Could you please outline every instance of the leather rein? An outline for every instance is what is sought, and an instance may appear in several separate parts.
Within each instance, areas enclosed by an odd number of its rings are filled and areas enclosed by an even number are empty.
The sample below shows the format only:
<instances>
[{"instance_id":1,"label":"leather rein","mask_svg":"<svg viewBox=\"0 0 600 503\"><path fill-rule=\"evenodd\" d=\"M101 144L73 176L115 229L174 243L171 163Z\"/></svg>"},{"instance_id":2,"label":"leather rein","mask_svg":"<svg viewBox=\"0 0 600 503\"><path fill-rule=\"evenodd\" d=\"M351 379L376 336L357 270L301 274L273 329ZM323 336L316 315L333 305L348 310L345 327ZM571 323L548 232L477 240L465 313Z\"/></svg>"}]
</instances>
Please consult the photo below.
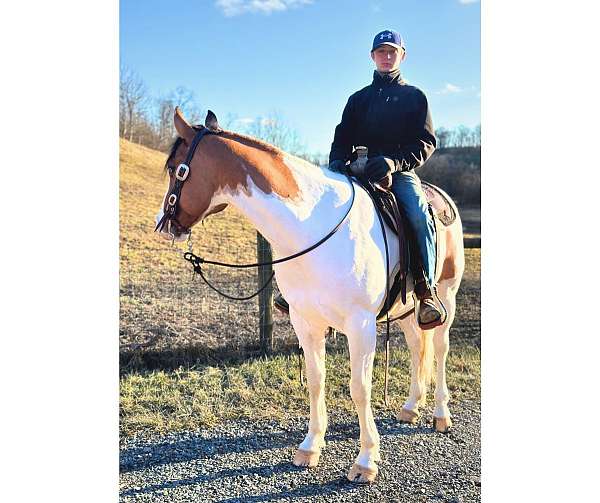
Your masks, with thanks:
<instances>
[{"instance_id":1,"label":"leather rein","mask_svg":"<svg viewBox=\"0 0 600 503\"><path fill-rule=\"evenodd\" d=\"M352 191L352 196L350 204L343 217L335 227L324 237L309 247L292 255L271 261L251 264L233 264L207 260L189 251L183 254L184 259L192 264L194 272L198 274L209 287L227 299L243 301L251 299L264 290L272 280L274 276L274 272L260 289L252 295L243 297L233 297L219 290L207 280L202 271L201 264L208 264L232 268L251 268L277 264L291 260L310 252L325 242L335 234L346 220L353 206L355 198L355 188L352 179L348 174L344 173L350 184ZM174 222L191 237L191 230L181 225L176 218L182 186L188 177L190 172L189 164L201 139L208 134L220 134L222 130L214 131L204 127L197 132L190 146L184 162L178 165L175 171L176 181L167 198L167 207L162 218L157 224L155 231L161 231L167 224L167 232L171 233L171 222Z\"/></svg>"}]
</instances>

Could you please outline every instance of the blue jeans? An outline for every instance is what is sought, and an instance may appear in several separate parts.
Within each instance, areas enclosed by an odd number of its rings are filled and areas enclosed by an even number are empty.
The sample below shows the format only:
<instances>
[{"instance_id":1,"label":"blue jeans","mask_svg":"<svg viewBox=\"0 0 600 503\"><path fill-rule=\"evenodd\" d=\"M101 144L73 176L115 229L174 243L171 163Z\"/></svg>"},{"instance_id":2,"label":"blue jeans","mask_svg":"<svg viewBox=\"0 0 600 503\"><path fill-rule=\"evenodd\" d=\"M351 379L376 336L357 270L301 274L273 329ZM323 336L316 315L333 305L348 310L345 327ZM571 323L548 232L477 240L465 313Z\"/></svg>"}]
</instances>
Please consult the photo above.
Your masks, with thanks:
<instances>
[{"instance_id":1,"label":"blue jeans","mask_svg":"<svg viewBox=\"0 0 600 503\"><path fill-rule=\"evenodd\" d=\"M409 225L413 231L417 248L429 286L435 286L435 263L436 259L435 226L429 211L426 196L421 186L420 180L413 170L406 172L397 172L392 175L392 185L391 189L395 196L401 209L403 217L407 218Z\"/></svg>"}]
</instances>

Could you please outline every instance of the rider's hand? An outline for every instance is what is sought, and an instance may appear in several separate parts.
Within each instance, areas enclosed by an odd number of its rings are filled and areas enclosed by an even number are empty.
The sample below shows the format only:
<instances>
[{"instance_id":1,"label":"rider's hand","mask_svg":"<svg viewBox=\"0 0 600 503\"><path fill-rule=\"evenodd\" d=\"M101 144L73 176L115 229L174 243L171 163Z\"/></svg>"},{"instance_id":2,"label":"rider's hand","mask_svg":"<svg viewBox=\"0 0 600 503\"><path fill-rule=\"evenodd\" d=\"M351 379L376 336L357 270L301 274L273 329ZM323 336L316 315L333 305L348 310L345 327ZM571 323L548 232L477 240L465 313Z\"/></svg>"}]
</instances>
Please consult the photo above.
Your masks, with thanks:
<instances>
[{"instance_id":1,"label":"rider's hand","mask_svg":"<svg viewBox=\"0 0 600 503\"><path fill-rule=\"evenodd\" d=\"M345 173L346 171L346 163L342 160L334 160L329 163L328 168L331 171L341 173Z\"/></svg>"},{"instance_id":2,"label":"rider's hand","mask_svg":"<svg viewBox=\"0 0 600 503\"><path fill-rule=\"evenodd\" d=\"M392 159L382 156L378 156L368 159L368 160L365 166L365 174L372 182L377 183L391 175L395 170L395 165Z\"/></svg>"}]
</instances>

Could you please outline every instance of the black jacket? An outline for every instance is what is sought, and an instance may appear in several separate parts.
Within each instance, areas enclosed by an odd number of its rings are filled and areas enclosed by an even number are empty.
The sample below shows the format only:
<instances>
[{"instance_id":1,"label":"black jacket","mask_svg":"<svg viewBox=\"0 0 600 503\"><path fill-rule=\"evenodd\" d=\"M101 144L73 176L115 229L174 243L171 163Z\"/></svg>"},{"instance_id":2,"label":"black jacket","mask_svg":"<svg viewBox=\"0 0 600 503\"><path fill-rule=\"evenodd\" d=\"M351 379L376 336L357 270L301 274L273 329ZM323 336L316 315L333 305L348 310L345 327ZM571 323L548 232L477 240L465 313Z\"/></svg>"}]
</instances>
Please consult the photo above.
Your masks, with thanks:
<instances>
[{"instance_id":1,"label":"black jacket","mask_svg":"<svg viewBox=\"0 0 600 503\"><path fill-rule=\"evenodd\" d=\"M343 112L341 122L336 128L328 162L335 160L345 161L352 158L352 148L361 145L368 147L368 158L384 155L394 160L396 171L407 171L423 165L432 154L436 146L433 126L426 97L419 89L404 82L398 72L393 78L383 77L375 70L372 83L350 96Z\"/></svg>"}]
</instances>

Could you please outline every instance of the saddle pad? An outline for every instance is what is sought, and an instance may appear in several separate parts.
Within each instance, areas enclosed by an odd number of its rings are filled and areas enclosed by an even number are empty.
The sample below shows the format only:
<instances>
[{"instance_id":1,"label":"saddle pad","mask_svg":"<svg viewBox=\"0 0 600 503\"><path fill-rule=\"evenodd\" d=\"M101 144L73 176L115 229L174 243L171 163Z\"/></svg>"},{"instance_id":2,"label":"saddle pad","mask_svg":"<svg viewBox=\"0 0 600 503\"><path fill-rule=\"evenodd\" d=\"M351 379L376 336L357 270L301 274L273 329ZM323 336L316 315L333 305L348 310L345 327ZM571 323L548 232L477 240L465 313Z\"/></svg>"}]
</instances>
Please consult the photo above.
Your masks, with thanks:
<instances>
[{"instance_id":1,"label":"saddle pad","mask_svg":"<svg viewBox=\"0 0 600 503\"><path fill-rule=\"evenodd\" d=\"M389 310L389 317L391 322L400 319L404 319L413 313L415 308L413 293L414 285L412 275L409 270L407 277L406 284L407 295L406 298L406 304L402 303L399 289L396 289L396 295L391 294L393 297L391 301L391 307ZM435 277L439 278L445 257L441 256L440 236L445 232L442 226L441 219L435 218L434 221L436 229L436 258ZM386 314L383 308L377 318L377 323L382 323L386 321ZM395 266L391 276L395 281L400 271L400 265L398 262ZM454 210L452 212L455 218Z\"/></svg>"},{"instance_id":2,"label":"saddle pad","mask_svg":"<svg viewBox=\"0 0 600 503\"><path fill-rule=\"evenodd\" d=\"M456 214L453 207L450 203L446 194L434 185L427 182L421 181L422 187L428 202L432 208L435 215L442 223L446 227L452 224L456 218Z\"/></svg>"}]
</instances>

